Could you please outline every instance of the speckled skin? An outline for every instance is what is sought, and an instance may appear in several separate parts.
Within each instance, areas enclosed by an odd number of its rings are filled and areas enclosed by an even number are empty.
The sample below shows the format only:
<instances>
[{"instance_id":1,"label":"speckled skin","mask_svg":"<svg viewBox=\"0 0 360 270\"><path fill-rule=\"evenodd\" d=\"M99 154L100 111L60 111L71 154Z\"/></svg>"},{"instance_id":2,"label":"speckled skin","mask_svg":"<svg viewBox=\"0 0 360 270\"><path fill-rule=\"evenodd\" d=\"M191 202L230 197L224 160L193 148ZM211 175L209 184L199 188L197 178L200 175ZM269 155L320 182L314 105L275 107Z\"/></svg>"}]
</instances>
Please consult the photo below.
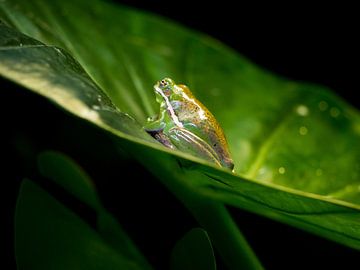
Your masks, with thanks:
<instances>
[{"instance_id":1,"label":"speckled skin","mask_svg":"<svg viewBox=\"0 0 360 270\"><path fill-rule=\"evenodd\" d=\"M174 148L198 156L222 166L233 169L234 165L229 152L226 139L223 131L216 119L204 105L196 99L187 86L183 85L176 85L170 78L165 78L157 83L154 87L157 101L160 103L160 112L157 118L149 120L144 129L154 136L159 141L167 147Z\"/></svg>"}]
</instances>

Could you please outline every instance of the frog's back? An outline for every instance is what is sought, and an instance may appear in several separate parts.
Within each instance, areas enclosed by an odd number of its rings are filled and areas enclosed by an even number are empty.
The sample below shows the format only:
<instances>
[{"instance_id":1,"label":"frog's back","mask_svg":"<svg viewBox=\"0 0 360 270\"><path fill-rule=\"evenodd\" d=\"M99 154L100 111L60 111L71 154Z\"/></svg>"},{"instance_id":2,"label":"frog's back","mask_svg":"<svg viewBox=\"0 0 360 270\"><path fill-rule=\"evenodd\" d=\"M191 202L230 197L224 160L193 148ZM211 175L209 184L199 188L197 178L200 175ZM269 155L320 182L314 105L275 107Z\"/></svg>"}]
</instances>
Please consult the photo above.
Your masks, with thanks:
<instances>
[{"instance_id":1,"label":"frog's back","mask_svg":"<svg viewBox=\"0 0 360 270\"><path fill-rule=\"evenodd\" d=\"M234 165L230 155L227 142L223 131L221 127L215 118L207 108L199 101L195 98L191 92L187 87L183 85L179 85L184 91L185 95L183 100L181 101L181 105L177 111L179 121L183 123L186 128L195 134L202 138L206 139L209 144L216 152L219 156L220 162L225 166L232 169Z\"/></svg>"}]
</instances>

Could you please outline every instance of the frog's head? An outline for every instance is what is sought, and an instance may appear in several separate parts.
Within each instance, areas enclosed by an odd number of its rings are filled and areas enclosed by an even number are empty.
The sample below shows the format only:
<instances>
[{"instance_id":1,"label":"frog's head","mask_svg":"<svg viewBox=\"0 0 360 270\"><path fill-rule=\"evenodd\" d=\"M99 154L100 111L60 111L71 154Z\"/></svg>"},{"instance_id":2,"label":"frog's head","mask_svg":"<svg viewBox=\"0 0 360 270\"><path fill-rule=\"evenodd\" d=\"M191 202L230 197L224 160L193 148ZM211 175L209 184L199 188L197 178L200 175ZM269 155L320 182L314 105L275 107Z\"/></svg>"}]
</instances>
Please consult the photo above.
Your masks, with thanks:
<instances>
[{"instance_id":1,"label":"frog's head","mask_svg":"<svg viewBox=\"0 0 360 270\"><path fill-rule=\"evenodd\" d=\"M176 85L174 81L172 79L168 78L164 78L156 83L154 86L154 90L156 95L156 101L160 103L167 100L171 100L172 98L176 93Z\"/></svg>"}]
</instances>

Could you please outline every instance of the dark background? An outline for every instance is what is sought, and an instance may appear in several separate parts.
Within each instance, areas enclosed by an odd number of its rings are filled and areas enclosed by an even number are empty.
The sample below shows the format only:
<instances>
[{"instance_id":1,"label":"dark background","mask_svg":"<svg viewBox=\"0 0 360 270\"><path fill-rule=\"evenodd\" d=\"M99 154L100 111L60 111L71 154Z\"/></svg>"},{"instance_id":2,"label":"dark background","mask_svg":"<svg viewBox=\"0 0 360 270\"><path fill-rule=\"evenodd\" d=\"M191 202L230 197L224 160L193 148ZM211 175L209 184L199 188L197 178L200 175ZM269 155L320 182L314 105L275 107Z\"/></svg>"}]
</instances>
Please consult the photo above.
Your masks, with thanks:
<instances>
[{"instance_id":1,"label":"dark background","mask_svg":"<svg viewBox=\"0 0 360 270\"><path fill-rule=\"evenodd\" d=\"M3 103L0 110L3 117L2 126L6 137L2 141L3 156L6 157L3 180L6 184L2 196L6 201L3 213L5 226L4 235L5 264L10 269L14 268L13 248L13 211L20 181L24 177L39 178L34 161L37 153L45 149L55 149L66 153L75 159L90 175L96 183L104 203L117 217L131 237L145 254L156 269L167 269L170 251L175 242L188 230L196 225L195 221L167 190L143 168L137 163L129 160L119 165L119 157L111 144L106 144L108 135L86 123L70 116L46 101L42 98L21 89L9 82L2 80L0 89L4 89ZM191 28L204 32L220 40L261 66L273 72L295 80L315 82L328 86L349 102L358 108L360 104L356 94L358 87L359 42L355 40L358 34L357 26L359 22L353 13L355 7L326 5L320 6L299 4L275 6L255 2L251 5L246 2L235 4L231 1L224 1L197 6L195 2L189 3L182 1L118 1L123 3L160 14ZM334 269L341 263L343 269L351 269L358 264L359 253L353 250L293 228L237 209L230 209L264 265L268 269L310 269L323 268ZM129 182L126 190L121 189L121 179ZM144 199L139 201L134 198L134 194ZM57 199L68 201L60 194ZM221 262L219 258L219 269L224 269ZM102 142L101 146L95 147L98 141ZM139 179L130 182L126 179Z\"/></svg>"},{"instance_id":2,"label":"dark background","mask_svg":"<svg viewBox=\"0 0 360 270\"><path fill-rule=\"evenodd\" d=\"M265 4L258 1L232 1L226 0L198 5L196 1L191 2L183 1L138 1L126 0L118 2L156 13L181 23L186 26L203 32L218 39L259 65L271 71L295 80L315 82L328 86L357 106L360 106L359 99L353 95L358 88L359 68L359 45L358 36L360 20L356 10L355 6L334 4L319 4L291 1L291 4Z\"/></svg>"}]
</instances>

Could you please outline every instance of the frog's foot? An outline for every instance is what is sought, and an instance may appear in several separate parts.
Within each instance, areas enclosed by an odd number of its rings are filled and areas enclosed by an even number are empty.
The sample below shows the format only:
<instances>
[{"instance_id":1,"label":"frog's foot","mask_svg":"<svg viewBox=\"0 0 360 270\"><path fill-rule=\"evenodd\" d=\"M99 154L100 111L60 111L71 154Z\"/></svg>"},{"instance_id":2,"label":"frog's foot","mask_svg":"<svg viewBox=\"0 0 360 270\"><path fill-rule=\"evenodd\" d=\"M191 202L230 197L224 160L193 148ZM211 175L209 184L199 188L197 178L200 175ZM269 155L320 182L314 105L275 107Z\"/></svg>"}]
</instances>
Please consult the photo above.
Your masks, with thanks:
<instances>
[{"instance_id":1,"label":"frog's foot","mask_svg":"<svg viewBox=\"0 0 360 270\"><path fill-rule=\"evenodd\" d=\"M149 132L155 139L165 146L171 149L175 149L175 147L171 142L169 138L161 131L162 132L159 132L153 133L153 135Z\"/></svg>"},{"instance_id":2,"label":"frog's foot","mask_svg":"<svg viewBox=\"0 0 360 270\"><path fill-rule=\"evenodd\" d=\"M168 137L164 134L163 129L164 131L164 127L161 123L157 122L151 122L153 123L148 123L147 125L143 127L145 131L159 142L165 146L172 149L175 149L174 145L173 145Z\"/></svg>"},{"instance_id":3,"label":"frog's foot","mask_svg":"<svg viewBox=\"0 0 360 270\"><path fill-rule=\"evenodd\" d=\"M159 115L154 115L152 116L147 118L147 122L150 123L155 121L159 119Z\"/></svg>"}]
</instances>

